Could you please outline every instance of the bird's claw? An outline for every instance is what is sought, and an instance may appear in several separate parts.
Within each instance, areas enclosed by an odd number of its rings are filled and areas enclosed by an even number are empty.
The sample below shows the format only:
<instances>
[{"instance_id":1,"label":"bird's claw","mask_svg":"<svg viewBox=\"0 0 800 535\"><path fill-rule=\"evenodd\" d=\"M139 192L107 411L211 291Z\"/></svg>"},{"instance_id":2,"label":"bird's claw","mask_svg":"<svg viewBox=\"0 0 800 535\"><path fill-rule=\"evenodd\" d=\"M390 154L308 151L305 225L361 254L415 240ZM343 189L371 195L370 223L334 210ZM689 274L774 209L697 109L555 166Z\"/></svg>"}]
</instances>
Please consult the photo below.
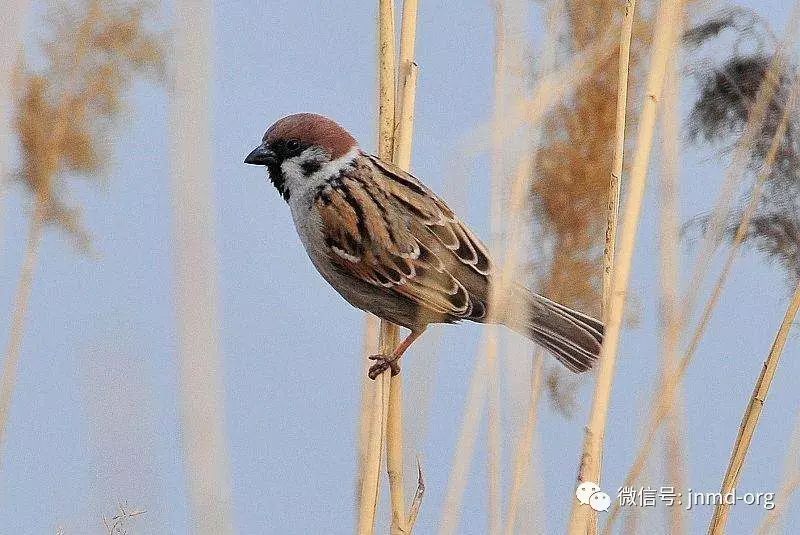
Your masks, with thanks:
<instances>
[{"instance_id":1,"label":"bird's claw","mask_svg":"<svg viewBox=\"0 0 800 535\"><path fill-rule=\"evenodd\" d=\"M389 368L393 377L400 373L400 369L397 358L384 356L386 355L377 354L369 356L369 359L377 362L369 368L368 375L370 379L374 380L381 374Z\"/></svg>"}]
</instances>

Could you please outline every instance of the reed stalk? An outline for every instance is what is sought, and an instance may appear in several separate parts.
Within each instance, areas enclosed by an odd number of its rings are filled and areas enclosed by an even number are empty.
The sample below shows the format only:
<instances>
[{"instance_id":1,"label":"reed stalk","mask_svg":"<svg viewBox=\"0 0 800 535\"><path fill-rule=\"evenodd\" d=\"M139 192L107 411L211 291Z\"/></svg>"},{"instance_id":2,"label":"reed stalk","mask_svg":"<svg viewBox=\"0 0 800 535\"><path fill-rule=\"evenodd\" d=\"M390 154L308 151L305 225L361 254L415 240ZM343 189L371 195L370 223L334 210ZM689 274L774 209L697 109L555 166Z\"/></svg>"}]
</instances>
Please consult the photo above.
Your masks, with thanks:
<instances>
[{"instance_id":1,"label":"reed stalk","mask_svg":"<svg viewBox=\"0 0 800 535\"><path fill-rule=\"evenodd\" d=\"M358 472L355 493L357 501L356 514L356 521L361 508L362 495L361 490L363 481L366 471L369 448L371 418L372 414L370 410L374 395L373 388L374 382L367 376L371 361L367 358L371 355L377 354L378 350L377 344L379 336L379 319L371 314L365 314L363 324L362 355L363 359L361 369L361 394L358 431Z\"/></svg>"},{"instance_id":2,"label":"reed stalk","mask_svg":"<svg viewBox=\"0 0 800 535\"><path fill-rule=\"evenodd\" d=\"M368 438L365 450L365 458L362 468L360 494L358 502L359 508L357 531L358 535L374 533L374 527L380 492L380 472L384 447L389 394L389 380L383 378L388 374L383 374L372 382L372 400L369 406L370 412Z\"/></svg>"},{"instance_id":3,"label":"reed stalk","mask_svg":"<svg viewBox=\"0 0 800 535\"><path fill-rule=\"evenodd\" d=\"M777 532L792 497L800 485L800 415L795 420L794 429L783 469L783 480L775 496L774 507L765 514L757 530L757 535L764 535Z\"/></svg>"},{"instance_id":4,"label":"reed stalk","mask_svg":"<svg viewBox=\"0 0 800 535\"><path fill-rule=\"evenodd\" d=\"M491 185L491 207L490 224L493 243L499 243L498 238L507 230L502 222L502 210L505 193L504 182L504 145L502 137L502 128L506 110L507 56L506 0L494 0L494 25L495 31L494 54L493 108L491 145L490 149ZM500 410L500 371L498 359L499 345L499 332L495 326L488 326L486 334L485 357L487 362L486 377L488 402L487 431L488 534L499 535L502 527L502 432ZM496 316L498 308L504 308L509 271L514 267L504 263L499 281L494 282L489 300L487 317ZM509 247L513 247L513 241L509 240Z\"/></svg>"},{"instance_id":5,"label":"reed stalk","mask_svg":"<svg viewBox=\"0 0 800 535\"><path fill-rule=\"evenodd\" d=\"M530 479L533 443L538 422L538 407L543 387L545 351L538 347L533 357L528 398L528 405L519 439L513 459L511 486L508 497L504 533L508 535L512 535L517 528L520 505L526 485ZM510 215L511 225L508 252L506 260L508 269L518 274L520 251L524 246L520 230L525 224L518 219L520 215L530 213L526 202L529 197L526 192L530 190L539 159L539 151L542 135L531 128L531 146L536 148L532 158L524 153L520 159L510 196ZM546 35L541 56L541 65L540 76L550 73L555 70L556 47L558 40L558 25L559 17L563 12L563 7L559 1L549 1L546 7L545 21L546 25ZM528 314L526 310L511 310L515 314Z\"/></svg>"},{"instance_id":6,"label":"reed stalk","mask_svg":"<svg viewBox=\"0 0 800 535\"><path fill-rule=\"evenodd\" d=\"M452 535L459 532L459 527L461 503L467 482L474 451L475 443L486 404L486 386L487 358L477 358L468 390L466 404L458 438L456 443L454 459L450 471L447 490L445 496L438 531L439 535Z\"/></svg>"},{"instance_id":7,"label":"reed stalk","mask_svg":"<svg viewBox=\"0 0 800 535\"><path fill-rule=\"evenodd\" d=\"M373 401L367 408L371 413L369 417L369 438L365 461L362 467L357 533L362 534L374 534L376 515L381 486L380 473L383 452L386 447L386 439L390 392L392 378L390 373L383 373L373 381ZM396 48L395 41L394 4L393 0L379 0L378 5L378 156L388 161L392 160L393 151L396 98ZM398 327L384 320L380 320L378 348L380 354L389 355L398 344ZM396 467L387 465L391 486ZM393 483L396 491L397 481ZM394 529L395 523L393 519L392 524Z\"/></svg>"},{"instance_id":8,"label":"reed stalk","mask_svg":"<svg viewBox=\"0 0 800 535\"><path fill-rule=\"evenodd\" d=\"M529 477L531 462L531 452L538 419L538 407L542 389L544 361L544 355L542 350L538 350L534 358L531 377L530 398L524 426L517 447L512 470L512 484L509 495L504 533L510 535L515 534L520 501L523 487Z\"/></svg>"},{"instance_id":9,"label":"reed stalk","mask_svg":"<svg viewBox=\"0 0 800 535\"><path fill-rule=\"evenodd\" d=\"M399 74L400 83L396 100L392 148L392 158L394 163L405 170L410 170L416 88L418 69L414 61L414 55L416 34L417 0L403 0L400 41ZM403 471L403 449L404 441L403 416L402 375L391 377L387 418L386 446L387 468L389 477L392 518L390 531L393 535L411 533L413 525L405 510L406 506ZM395 328L395 338L391 342L393 351L398 342Z\"/></svg>"},{"instance_id":10,"label":"reed stalk","mask_svg":"<svg viewBox=\"0 0 800 535\"><path fill-rule=\"evenodd\" d=\"M611 289L606 320L606 331L599 361L599 368L595 392L584 444L584 451L579 472L580 481L600 482L602 451L617 353L636 237L646 182L646 178L656 125L658 103L661 97L667 63L677 38L674 21L679 17L683 0L662 0L659 6L650 66L646 88L646 97L640 116L636 152L630 172L629 196L626 201L622 229L622 239L612 272ZM597 529L597 515L590 507L573 507L569 530L570 534L594 533Z\"/></svg>"},{"instance_id":11,"label":"reed stalk","mask_svg":"<svg viewBox=\"0 0 800 535\"><path fill-rule=\"evenodd\" d=\"M612 166L607 205L607 224L603 263L603 289L602 312L604 321L608 322L610 314L609 307L613 297L614 265L616 247L622 174L624 162L625 131L630 54L635 8L635 0L627 0L619 41L617 102L614 156ZM577 483L592 481L599 483L603 436L610 395L616 356L616 350L608 352L604 349L601 358L590 418L590 423L586 430L583 453L578 471ZM573 501L569 527L570 533L596 533L596 516L590 508L581 506L579 502ZM607 339L603 346L608 345Z\"/></svg>"},{"instance_id":12,"label":"reed stalk","mask_svg":"<svg viewBox=\"0 0 800 535\"><path fill-rule=\"evenodd\" d=\"M379 105L378 116L378 156L387 161L393 161L397 89L396 54L396 42L394 17L395 11L393 0L378 0L378 75L379 79L378 96Z\"/></svg>"},{"instance_id":13,"label":"reed stalk","mask_svg":"<svg viewBox=\"0 0 800 535\"><path fill-rule=\"evenodd\" d=\"M680 64L680 49L676 48L669 61L662 116L664 134L661 181L660 239L661 273L661 304L662 374L668 374L677 366L681 329L679 292L680 288L680 257L678 245L680 240L679 218L680 214L679 190L680 150L680 107L679 99L681 83ZM676 400L671 409L668 428L664 438L663 463L668 483L678 492L685 488L686 474L682 404L682 394L679 388L676 392ZM669 533L679 535L686 532L685 512L682 507L669 507ZM682 33L683 17L680 18L678 34Z\"/></svg>"},{"instance_id":14,"label":"reed stalk","mask_svg":"<svg viewBox=\"0 0 800 535\"><path fill-rule=\"evenodd\" d=\"M721 488L722 495L731 492L737 483L768 392L795 316L800 305L800 285L798 285L793 295L783 321L758 379L741 423L740 430L735 442L728 467L725 474ZM795 81L783 114L768 151L764 167L758 177L753 194L754 200L760 191L774 164L779 149L787 132L790 116L797 102L799 84ZM730 509L730 505L718 504L715 509L709 529L710 534L724 533ZM736 242L740 244L744 239L757 204L751 201L743 218L748 224L740 226L735 237Z\"/></svg>"},{"instance_id":15,"label":"reed stalk","mask_svg":"<svg viewBox=\"0 0 800 535\"><path fill-rule=\"evenodd\" d=\"M795 472L785 479L776 496L778 498L773 509L769 511L762 521L757 530L757 535L766 535L777 532L786 533L782 530L778 530L779 524L783 519L787 508L794 494L800 486L800 474ZM793 448L793 454L798 454L798 447Z\"/></svg>"},{"instance_id":16,"label":"reed stalk","mask_svg":"<svg viewBox=\"0 0 800 535\"><path fill-rule=\"evenodd\" d=\"M721 491L723 495L732 492L739 480L740 475L768 393L794 320L800 307L800 283L798 283L792 297L773 344L757 380L747 408L744 413L739 432L735 442L728 467L724 476ZM725 532L725 528L730 511L730 504L720 503L715 506L714 513L708 531L709 535L717 535Z\"/></svg>"},{"instance_id":17,"label":"reed stalk","mask_svg":"<svg viewBox=\"0 0 800 535\"><path fill-rule=\"evenodd\" d=\"M607 208L607 225L604 251L603 274L603 291L602 310L605 318L610 297L612 275L616 245L622 174L624 162L625 133L627 110L627 99L631 44L636 0L627 0L621 30L618 59L618 79L614 152Z\"/></svg>"},{"instance_id":18,"label":"reed stalk","mask_svg":"<svg viewBox=\"0 0 800 535\"><path fill-rule=\"evenodd\" d=\"M385 446L392 515L390 529L391 534L411 533L420 507L424 488L421 466L418 466L419 477L417 490L410 514L406 514L406 504L403 477L403 415L402 379L400 375L391 378L391 373L384 373L374 382L376 392L373 405L366 410L372 410L366 452L361 455L363 460L359 501L358 533L373 533L380 486L381 452ZM406 0L403 5L400 41L400 83L399 88L395 57L394 3L390 0L379 0L378 24L379 28L379 117L378 156L405 169L410 167L416 85L418 69L414 61L417 9L417 0ZM380 320L378 351L384 355L392 354L399 341L399 328L391 322Z\"/></svg>"},{"instance_id":19,"label":"reed stalk","mask_svg":"<svg viewBox=\"0 0 800 535\"><path fill-rule=\"evenodd\" d=\"M791 112L800 94L800 85L795 79L784 113L773 137L762 168L757 177L748 203L743 213L724 263L713 289L705 305L701 319L694 330L689 344L674 368L665 373L654 397L654 407L647 423L644 437L622 486L631 486L636 482L645 466L659 429L668 416L675 393L693 358L734 264L742 244L749 230L750 223L760 200L764 182L770 174L774 165L782 139L785 134ZM603 533L609 533L619 513L619 507L616 503L611 509ZM761 121L754 117L753 122L748 124L748 129L761 129Z\"/></svg>"},{"instance_id":20,"label":"reed stalk","mask_svg":"<svg viewBox=\"0 0 800 535\"><path fill-rule=\"evenodd\" d=\"M193 531L202 535L234 533L228 449L224 421L224 387L221 350L218 335L219 323L217 311L217 271L214 232L213 183L211 172L211 94L212 72L209 60L213 46L211 1L179 0L176 4L175 53L171 135L172 139L173 207L175 216L174 237L176 244L176 294L181 391L181 415L183 430L183 446L186 457L188 490Z\"/></svg>"},{"instance_id":21,"label":"reed stalk","mask_svg":"<svg viewBox=\"0 0 800 535\"><path fill-rule=\"evenodd\" d=\"M30 219L28 233L21 271L12 312L10 333L3 364L2 378L0 378L0 460L4 450L9 414L17 379L26 320L35 271L38 263L41 239L44 227L44 207L37 201L33 213Z\"/></svg>"}]
</instances>

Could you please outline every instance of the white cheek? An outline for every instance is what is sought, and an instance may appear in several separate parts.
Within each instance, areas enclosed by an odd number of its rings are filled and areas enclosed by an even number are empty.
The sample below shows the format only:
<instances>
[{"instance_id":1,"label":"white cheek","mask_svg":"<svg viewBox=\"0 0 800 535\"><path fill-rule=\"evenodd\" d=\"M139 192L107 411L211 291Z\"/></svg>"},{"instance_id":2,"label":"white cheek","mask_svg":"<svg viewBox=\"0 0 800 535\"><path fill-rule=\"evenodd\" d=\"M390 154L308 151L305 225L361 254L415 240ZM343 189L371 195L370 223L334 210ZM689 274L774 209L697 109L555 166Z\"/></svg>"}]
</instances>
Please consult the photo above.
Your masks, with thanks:
<instances>
[{"instance_id":1,"label":"white cheek","mask_svg":"<svg viewBox=\"0 0 800 535\"><path fill-rule=\"evenodd\" d=\"M341 157L324 163L319 170L309 176L305 175L302 168L302 163L309 160L312 156L305 153L282 161L281 167L285 180L285 187L290 191L290 198L305 199L312 194L327 180L332 176L338 175L342 169L350 165L359 153L359 149L355 147Z\"/></svg>"},{"instance_id":2,"label":"white cheek","mask_svg":"<svg viewBox=\"0 0 800 535\"><path fill-rule=\"evenodd\" d=\"M303 178L303 177L300 165L300 156L296 156L285 160L281 163L281 169L286 181L285 183L290 186L297 186L299 179Z\"/></svg>"},{"instance_id":3,"label":"white cheek","mask_svg":"<svg viewBox=\"0 0 800 535\"><path fill-rule=\"evenodd\" d=\"M301 164L303 160L301 155L284 160L281 165L281 169L285 180L284 187L290 194L290 204L292 199L297 199L304 198L312 192L316 186L314 176L306 176L303 172Z\"/></svg>"}]
</instances>

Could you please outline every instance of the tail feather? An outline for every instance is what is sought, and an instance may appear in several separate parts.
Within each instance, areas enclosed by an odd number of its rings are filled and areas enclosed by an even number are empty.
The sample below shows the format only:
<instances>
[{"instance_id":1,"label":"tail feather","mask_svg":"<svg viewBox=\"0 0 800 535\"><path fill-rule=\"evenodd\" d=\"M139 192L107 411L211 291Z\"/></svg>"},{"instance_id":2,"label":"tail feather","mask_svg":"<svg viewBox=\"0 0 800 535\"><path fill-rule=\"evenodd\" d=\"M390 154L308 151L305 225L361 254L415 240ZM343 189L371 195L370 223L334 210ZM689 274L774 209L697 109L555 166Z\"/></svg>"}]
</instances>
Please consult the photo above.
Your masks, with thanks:
<instances>
[{"instance_id":1,"label":"tail feather","mask_svg":"<svg viewBox=\"0 0 800 535\"><path fill-rule=\"evenodd\" d=\"M528 297L528 318L520 324L514 322L509 326L545 348L572 372L583 372L591 369L599 355L604 333L604 324L598 320L531 292L527 292Z\"/></svg>"}]
</instances>

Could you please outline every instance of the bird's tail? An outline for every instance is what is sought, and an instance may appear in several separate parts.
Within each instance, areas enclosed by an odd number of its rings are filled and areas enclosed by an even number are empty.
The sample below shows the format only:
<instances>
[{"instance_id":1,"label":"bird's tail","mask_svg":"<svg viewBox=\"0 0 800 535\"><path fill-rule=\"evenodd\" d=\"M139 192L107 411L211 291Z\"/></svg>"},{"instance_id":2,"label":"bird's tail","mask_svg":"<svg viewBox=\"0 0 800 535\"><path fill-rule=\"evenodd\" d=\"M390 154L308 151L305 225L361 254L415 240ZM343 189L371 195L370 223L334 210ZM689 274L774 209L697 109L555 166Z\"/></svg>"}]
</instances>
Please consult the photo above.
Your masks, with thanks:
<instances>
[{"instance_id":1,"label":"bird's tail","mask_svg":"<svg viewBox=\"0 0 800 535\"><path fill-rule=\"evenodd\" d=\"M505 321L508 327L526 336L549 351L563 364L573 372L585 372L593 366L599 355L604 333L604 324L598 320L522 288L518 295L523 295L527 301L528 317L523 320Z\"/></svg>"}]
</instances>

